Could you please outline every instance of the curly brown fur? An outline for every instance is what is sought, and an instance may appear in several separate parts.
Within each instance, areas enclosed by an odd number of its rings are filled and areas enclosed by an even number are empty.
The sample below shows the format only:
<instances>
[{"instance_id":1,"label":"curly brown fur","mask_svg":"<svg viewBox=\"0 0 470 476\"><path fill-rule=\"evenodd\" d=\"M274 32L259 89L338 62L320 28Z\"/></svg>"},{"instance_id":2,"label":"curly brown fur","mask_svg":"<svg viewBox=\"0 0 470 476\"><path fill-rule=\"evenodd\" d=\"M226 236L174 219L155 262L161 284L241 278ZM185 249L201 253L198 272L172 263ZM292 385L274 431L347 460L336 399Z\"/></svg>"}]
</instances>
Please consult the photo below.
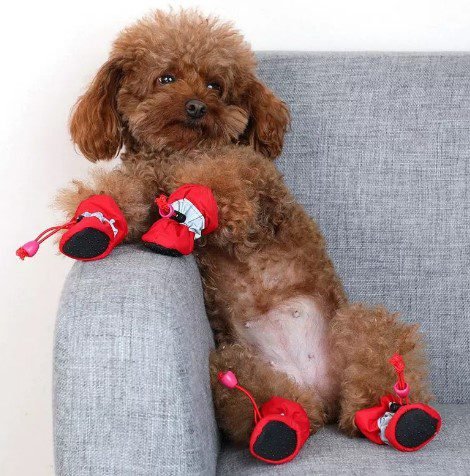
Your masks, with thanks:
<instances>
[{"instance_id":1,"label":"curly brown fur","mask_svg":"<svg viewBox=\"0 0 470 476\"><path fill-rule=\"evenodd\" d=\"M215 382L217 371L232 368L261 404L275 394L301 402L308 413L313 432L330 419L339 417L340 426L351 435L355 433L353 418L355 410L376 404L381 394L391 392L395 377L387 361L395 351L403 353L414 398L425 402L429 397L425 381L425 366L421 344L415 330L383 310L348 304L342 285L326 252L324 240L318 228L288 191L272 160L281 152L289 117L288 108L255 76L255 59L248 45L232 26L190 11L167 14L159 11L125 30L115 42L109 58L75 107L70 127L73 140L90 161L112 158L121 152L122 165L110 172L97 171L90 183L76 182L57 197L61 208L71 217L80 201L95 193L111 194L123 211L129 225L128 241L137 241L157 217L152 198L188 182L208 185L213 191L219 207L219 229L198 241L196 255L203 279L207 310L219 348L211 356L211 373L216 411L221 427L235 442L246 443L253 424L251 405L243 396L227 390ZM187 101L194 98L206 102L207 114L199 120L189 119L184 109ZM166 85L161 78L170 74L176 80Z\"/></svg>"}]
</instances>

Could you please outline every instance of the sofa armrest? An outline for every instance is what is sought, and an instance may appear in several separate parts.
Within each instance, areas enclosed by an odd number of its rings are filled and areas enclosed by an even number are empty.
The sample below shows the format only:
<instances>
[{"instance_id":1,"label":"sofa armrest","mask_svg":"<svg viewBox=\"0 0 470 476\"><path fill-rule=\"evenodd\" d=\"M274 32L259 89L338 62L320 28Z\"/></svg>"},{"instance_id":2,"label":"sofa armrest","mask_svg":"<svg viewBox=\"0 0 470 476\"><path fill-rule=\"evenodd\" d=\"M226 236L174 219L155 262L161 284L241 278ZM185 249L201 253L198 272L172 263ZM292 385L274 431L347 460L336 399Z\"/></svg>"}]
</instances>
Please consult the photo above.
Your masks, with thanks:
<instances>
[{"instance_id":1,"label":"sofa armrest","mask_svg":"<svg viewBox=\"0 0 470 476\"><path fill-rule=\"evenodd\" d=\"M56 329L54 360L54 427L56 474L61 475L178 475L215 474L219 445L210 388L208 365L209 352L214 345L204 306L200 276L193 257L171 258L155 254L135 246L120 246L107 258L101 261L75 264L66 281L59 307Z\"/></svg>"}]
</instances>

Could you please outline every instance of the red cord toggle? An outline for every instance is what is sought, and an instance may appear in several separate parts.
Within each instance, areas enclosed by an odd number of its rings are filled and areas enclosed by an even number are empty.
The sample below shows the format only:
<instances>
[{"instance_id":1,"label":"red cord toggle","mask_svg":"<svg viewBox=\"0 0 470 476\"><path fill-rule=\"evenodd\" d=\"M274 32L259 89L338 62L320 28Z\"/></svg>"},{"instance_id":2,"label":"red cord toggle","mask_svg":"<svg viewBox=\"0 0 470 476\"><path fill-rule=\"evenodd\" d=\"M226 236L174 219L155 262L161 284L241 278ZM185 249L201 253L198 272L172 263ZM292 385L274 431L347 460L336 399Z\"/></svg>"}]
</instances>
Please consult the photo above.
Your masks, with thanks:
<instances>
[{"instance_id":1,"label":"red cord toggle","mask_svg":"<svg viewBox=\"0 0 470 476\"><path fill-rule=\"evenodd\" d=\"M391 357L389 361L395 369L398 378L396 383L394 386L394 390L402 404L402 398L406 398L406 403L410 403L409 402L408 396L410 389L408 385L405 380L404 376L405 364L403 358L400 354L396 353Z\"/></svg>"},{"instance_id":2,"label":"red cord toggle","mask_svg":"<svg viewBox=\"0 0 470 476\"><path fill-rule=\"evenodd\" d=\"M155 203L157 206L159 210L159 214L163 217L171 217L174 212L173 208L168 202L168 201L167 197L163 194L160 195L160 196L155 199Z\"/></svg>"},{"instance_id":3,"label":"red cord toggle","mask_svg":"<svg viewBox=\"0 0 470 476\"><path fill-rule=\"evenodd\" d=\"M65 224L48 228L39 234L35 239L28 242L16 250L16 254L22 261L27 257L33 257L37 252L39 248L40 244L52 236L59 231L63 229L68 229L78 221L74 218Z\"/></svg>"}]
</instances>

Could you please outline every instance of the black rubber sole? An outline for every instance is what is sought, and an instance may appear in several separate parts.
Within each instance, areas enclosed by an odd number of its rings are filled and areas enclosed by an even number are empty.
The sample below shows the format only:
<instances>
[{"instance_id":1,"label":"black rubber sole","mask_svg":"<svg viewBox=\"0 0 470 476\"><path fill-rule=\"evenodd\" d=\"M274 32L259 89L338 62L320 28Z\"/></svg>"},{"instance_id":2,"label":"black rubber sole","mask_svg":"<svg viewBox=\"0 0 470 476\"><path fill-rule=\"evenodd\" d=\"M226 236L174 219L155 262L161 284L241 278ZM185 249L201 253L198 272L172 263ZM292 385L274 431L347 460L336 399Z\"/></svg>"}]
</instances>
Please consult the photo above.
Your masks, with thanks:
<instances>
[{"instance_id":1,"label":"black rubber sole","mask_svg":"<svg viewBox=\"0 0 470 476\"><path fill-rule=\"evenodd\" d=\"M87 227L70 237L65 243L62 248L63 253L70 257L78 259L89 259L97 257L106 251L110 243L110 239L108 235L101 231L91 227Z\"/></svg>"},{"instance_id":2,"label":"black rubber sole","mask_svg":"<svg viewBox=\"0 0 470 476\"><path fill-rule=\"evenodd\" d=\"M438 420L434 418L422 409L412 409L405 412L399 419L395 428L395 437L398 443L407 448L415 448L421 445L433 437L436 432L438 424Z\"/></svg>"},{"instance_id":3,"label":"black rubber sole","mask_svg":"<svg viewBox=\"0 0 470 476\"><path fill-rule=\"evenodd\" d=\"M253 445L253 451L262 458L272 461L279 461L284 459L293 454L297 446L297 434L293 429L284 423L279 421L269 421L265 426Z\"/></svg>"},{"instance_id":4,"label":"black rubber sole","mask_svg":"<svg viewBox=\"0 0 470 476\"><path fill-rule=\"evenodd\" d=\"M174 249L166 248L160 245L154 243L148 242L143 241L144 246L149 249L156 253L167 256L175 257L179 257L183 256L181 253Z\"/></svg>"}]
</instances>

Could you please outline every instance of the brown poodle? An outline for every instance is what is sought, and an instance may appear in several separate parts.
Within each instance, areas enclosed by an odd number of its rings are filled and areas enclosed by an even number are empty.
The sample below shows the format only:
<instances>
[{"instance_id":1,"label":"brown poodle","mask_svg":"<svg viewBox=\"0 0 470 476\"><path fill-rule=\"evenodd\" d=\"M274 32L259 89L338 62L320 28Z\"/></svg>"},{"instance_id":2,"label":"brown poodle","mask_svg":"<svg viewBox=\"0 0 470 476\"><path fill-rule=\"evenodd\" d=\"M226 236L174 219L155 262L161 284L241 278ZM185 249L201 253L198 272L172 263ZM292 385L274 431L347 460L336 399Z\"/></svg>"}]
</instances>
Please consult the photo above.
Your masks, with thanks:
<instances>
[{"instance_id":1,"label":"brown poodle","mask_svg":"<svg viewBox=\"0 0 470 476\"><path fill-rule=\"evenodd\" d=\"M288 107L255 77L255 58L249 46L232 26L190 10L169 14L158 11L123 31L115 42L108 60L100 69L85 94L77 102L69 125L74 142L90 161L108 160L121 153L122 165L112 171L96 170L90 183L75 181L72 187L60 193L58 202L71 218L80 202L94 194L109 194L120 207L130 227L125 241L136 243L158 217L153 201L161 193L168 194L184 183L204 184L212 189L219 208L219 228L199 241L195 253L202 274L207 310L217 344L210 363L214 402L219 425L234 443L247 444L253 425L253 409L245 395L228 389L216 382L219 370L233 369L242 385L250 390L259 404L276 395L299 402L307 412L313 434L328 421L338 421L341 429L351 435L359 434L353 418L357 410L376 405L382 395L391 393L396 377L388 358L398 351L404 358L412 400L426 402L430 397L426 382L426 364L417 327L405 324L384 309L349 303L325 248L325 242L317 226L294 199L272 161L280 154L289 120ZM205 114L195 120L188 118L187 101L194 99L203 104Z\"/></svg>"}]
</instances>

